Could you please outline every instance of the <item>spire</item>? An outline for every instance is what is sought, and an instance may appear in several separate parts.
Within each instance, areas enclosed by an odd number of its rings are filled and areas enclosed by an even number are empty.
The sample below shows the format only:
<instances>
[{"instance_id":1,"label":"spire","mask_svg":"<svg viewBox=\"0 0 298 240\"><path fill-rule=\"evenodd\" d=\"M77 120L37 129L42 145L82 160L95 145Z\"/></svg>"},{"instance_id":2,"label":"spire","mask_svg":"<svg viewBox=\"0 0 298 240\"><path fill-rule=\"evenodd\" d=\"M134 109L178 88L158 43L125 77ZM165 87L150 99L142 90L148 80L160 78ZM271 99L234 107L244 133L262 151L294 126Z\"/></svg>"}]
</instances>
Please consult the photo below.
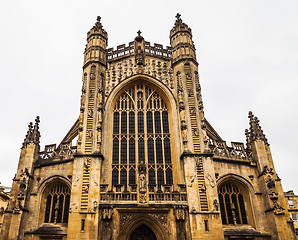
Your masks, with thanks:
<instances>
[{"instance_id":1,"label":"spire","mask_svg":"<svg viewBox=\"0 0 298 240\"><path fill-rule=\"evenodd\" d=\"M28 126L28 130L23 143L22 146L22 148L26 147L29 143L33 143L39 145L40 134L39 129L39 124L40 120L38 115L35 120L35 124L33 128L33 122L30 122Z\"/></svg>"},{"instance_id":2,"label":"spire","mask_svg":"<svg viewBox=\"0 0 298 240\"><path fill-rule=\"evenodd\" d=\"M250 128L245 130L246 139L248 148L251 148L251 142L255 141L256 140L263 140L266 145L270 145L268 143L268 141L259 123L260 122L258 118L256 116L255 117L251 111L250 111L248 115Z\"/></svg>"}]
</instances>

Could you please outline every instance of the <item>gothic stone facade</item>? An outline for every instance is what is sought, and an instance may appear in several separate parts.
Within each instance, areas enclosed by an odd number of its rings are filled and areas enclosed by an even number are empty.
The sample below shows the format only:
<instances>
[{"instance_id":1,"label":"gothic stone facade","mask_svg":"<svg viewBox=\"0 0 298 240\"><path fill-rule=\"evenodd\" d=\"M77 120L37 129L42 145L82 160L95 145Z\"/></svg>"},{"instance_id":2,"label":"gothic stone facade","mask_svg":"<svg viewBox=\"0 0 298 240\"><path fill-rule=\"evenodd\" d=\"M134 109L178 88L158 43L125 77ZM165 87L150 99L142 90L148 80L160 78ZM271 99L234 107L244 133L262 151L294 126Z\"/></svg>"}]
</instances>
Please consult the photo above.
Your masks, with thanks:
<instances>
[{"instance_id":1,"label":"gothic stone facade","mask_svg":"<svg viewBox=\"0 0 298 240\"><path fill-rule=\"evenodd\" d=\"M22 147L18 168L11 191L11 199L5 213L1 239L118 239L122 240L137 239L254 239L295 239L293 224L289 216L287 201L284 196L281 184L274 167L269 145L256 116L249 112L249 128L246 132L246 147L243 143L233 142L228 146L205 118L195 50L191 30L177 14L174 26L170 32L170 46L164 49L162 45L156 44L152 45L143 38L140 31L136 38L127 45L119 45L116 50L107 48L108 37L98 17L96 24L87 34L87 43L84 56L80 113L78 119L59 145L47 145L42 152L39 145L39 117L29 128ZM77 136L76 147L71 144Z\"/></svg>"}]
</instances>

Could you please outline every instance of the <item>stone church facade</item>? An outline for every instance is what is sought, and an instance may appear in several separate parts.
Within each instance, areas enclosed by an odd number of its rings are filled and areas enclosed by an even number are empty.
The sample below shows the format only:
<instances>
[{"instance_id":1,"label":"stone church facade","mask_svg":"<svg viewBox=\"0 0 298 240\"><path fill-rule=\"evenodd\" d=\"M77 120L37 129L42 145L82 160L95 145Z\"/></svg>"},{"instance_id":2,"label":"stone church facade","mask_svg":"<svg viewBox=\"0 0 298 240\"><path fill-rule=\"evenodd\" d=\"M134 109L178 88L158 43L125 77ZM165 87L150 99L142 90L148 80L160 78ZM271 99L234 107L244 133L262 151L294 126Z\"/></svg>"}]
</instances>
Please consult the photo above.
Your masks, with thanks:
<instances>
[{"instance_id":1,"label":"stone church facade","mask_svg":"<svg viewBox=\"0 0 298 240\"><path fill-rule=\"evenodd\" d=\"M296 239L292 221L289 216L287 201L284 196L280 180L276 173L267 140L256 117L249 111L249 128L245 131L246 143L232 142L229 147L205 118L195 50L191 30L178 13L174 26L170 32L170 47L163 48L160 44L152 45L143 38L140 31L135 39L127 45L123 44L114 49L107 49L108 36L100 21L100 17L87 35L87 43L84 55L81 102L79 117L60 144L46 145L41 152L40 145L39 118L31 123L22 146L17 172L13 181L9 204L5 211L0 239L108 239L130 240L139 239L156 240L175 239ZM76 145L71 143L77 138Z\"/></svg>"}]
</instances>

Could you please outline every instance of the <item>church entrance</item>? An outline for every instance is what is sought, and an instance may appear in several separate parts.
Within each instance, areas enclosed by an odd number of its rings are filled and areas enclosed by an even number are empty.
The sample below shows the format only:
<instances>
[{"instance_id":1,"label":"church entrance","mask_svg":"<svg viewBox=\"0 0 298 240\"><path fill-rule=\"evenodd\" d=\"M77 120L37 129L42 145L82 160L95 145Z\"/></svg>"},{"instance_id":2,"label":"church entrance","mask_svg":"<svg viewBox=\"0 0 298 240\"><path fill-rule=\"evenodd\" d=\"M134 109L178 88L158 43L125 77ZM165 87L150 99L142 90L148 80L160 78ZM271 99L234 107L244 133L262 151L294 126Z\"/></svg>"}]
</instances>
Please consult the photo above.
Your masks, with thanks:
<instances>
[{"instance_id":1,"label":"church entrance","mask_svg":"<svg viewBox=\"0 0 298 240\"><path fill-rule=\"evenodd\" d=\"M157 239L153 231L148 227L144 225L142 225L135 229L131 236L130 240L157 240Z\"/></svg>"}]
</instances>

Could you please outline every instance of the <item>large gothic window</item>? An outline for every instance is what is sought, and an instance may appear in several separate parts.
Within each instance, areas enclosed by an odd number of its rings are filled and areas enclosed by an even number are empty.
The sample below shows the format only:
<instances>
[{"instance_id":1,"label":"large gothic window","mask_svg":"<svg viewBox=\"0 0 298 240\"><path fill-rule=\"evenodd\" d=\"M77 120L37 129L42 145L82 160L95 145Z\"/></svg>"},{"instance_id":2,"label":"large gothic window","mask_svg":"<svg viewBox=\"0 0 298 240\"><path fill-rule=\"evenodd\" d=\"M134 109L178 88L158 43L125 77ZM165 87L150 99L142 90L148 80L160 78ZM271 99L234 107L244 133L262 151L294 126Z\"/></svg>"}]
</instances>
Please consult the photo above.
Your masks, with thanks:
<instances>
[{"instance_id":1,"label":"large gothic window","mask_svg":"<svg viewBox=\"0 0 298 240\"><path fill-rule=\"evenodd\" d=\"M145 85L135 85L121 94L115 105L113 112L112 173L112 185L122 184L126 189L128 185L136 184L137 178L137 168L139 164L145 164L147 168L148 183L159 187L164 184L173 185L171 150L168 114L168 109L162 97L153 89Z\"/></svg>"},{"instance_id":2,"label":"large gothic window","mask_svg":"<svg viewBox=\"0 0 298 240\"><path fill-rule=\"evenodd\" d=\"M45 213L44 222L47 223L67 223L68 221L69 206L70 200L70 192L69 188L64 185L60 184L57 184L49 188L45 196L46 200Z\"/></svg>"},{"instance_id":3,"label":"large gothic window","mask_svg":"<svg viewBox=\"0 0 298 240\"><path fill-rule=\"evenodd\" d=\"M219 188L219 195L218 193L219 198L221 215L223 224L231 224L235 225L240 224L248 224L245 206L244 196L242 192L241 193L241 188L229 183L227 183Z\"/></svg>"}]
</instances>

